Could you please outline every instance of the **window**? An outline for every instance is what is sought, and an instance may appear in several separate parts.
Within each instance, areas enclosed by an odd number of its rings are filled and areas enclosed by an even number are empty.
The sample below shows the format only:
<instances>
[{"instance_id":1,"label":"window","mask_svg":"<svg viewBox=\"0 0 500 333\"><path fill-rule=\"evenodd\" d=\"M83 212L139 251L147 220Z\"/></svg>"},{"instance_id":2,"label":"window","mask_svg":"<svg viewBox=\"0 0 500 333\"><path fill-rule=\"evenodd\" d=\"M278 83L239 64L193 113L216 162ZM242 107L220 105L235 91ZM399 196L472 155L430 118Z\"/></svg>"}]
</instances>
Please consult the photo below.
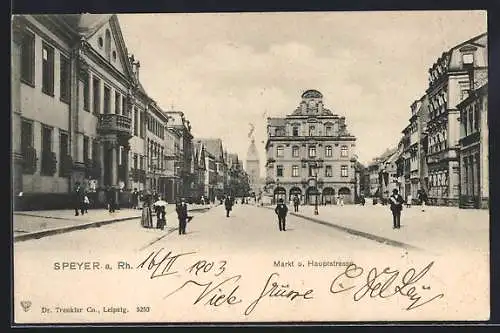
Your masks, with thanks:
<instances>
[{"instance_id":1,"label":"window","mask_svg":"<svg viewBox=\"0 0 500 333\"><path fill-rule=\"evenodd\" d=\"M83 106L84 110L89 111L89 101L90 97L89 80L89 76L87 73L83 79Z\"/></svg>"},{"instance_id":2,"label":"window","mask_svg":"<svg viewBox=\"0 0 500 333\"><path fill-rule=\"evenodd\" d=\"M137 136L139 135L138 132L139 118L138 120L139 115L139 111L134 107L133 111L134 121L134 135Z\"/></svg>"},{"instance_id":3,"label":"window","mask_svg":"<svg viewBox=\"0 0 500 333\"><path fill-rule=\"evenodd\" d=\"M120 93L116 92L115 93L115 114L121 114L121 106L120 108L121 97Z\"/></svg>"},{"instance_id":4,"label":"window","mask_svg":"<svg viewBox=\"0 0 500 333\"><path fill-rule=\"evenodd\" d=\"M347 165L342 165L341 168L341 177L348 177L348 170Z\"/></svg>"},{"instance_id":5,"label":"window","mask_svg":"<svg viewBox=\"0 0 500 333\"><path fill-rule=\"evenodd\" d=\"M33 147L33 126L32 122L24 120L23 119L21 126L21 146L22 152L26 151L27 148Z\"/></svg>"},{"instance_id":6,"label":"window","mask_svg":"<svg viewBox=\"0 0 500 333\"><path fill-rule=\"evenodd\" d=\"M68 141L68 134L63 132L60 132L60 136L59 157L59 162L60 160L59 167L59 176L61 177L65 177L64 173L63 162L66 158L68 154L69 150Z\"/></svg>"},{"instance_id":7,"label":"window","mask_svg":"<svg viewBox=\"0 0 500 333\"><path fill-rule=\"evenodd\" d=\"M294 126L292 130L292 135L295 136L299 136L299 128L296 126Z\"/></svg>"},{"instance_id":8,"label":"window","mask_svg":"<svg viewBox=\"0 0 500 333\"><path fill-rule=\"evenodd\" d=\"M479 130L479 119L480 115L479 111L479 104L476 104L474 110L474 130L477 131Z\"/></svg>"},{"instance_id":9,"label":"window","mask_svg":"<svg viewBox=\"0 0 500 333\"><path fill-rule=\"evenodd\" d=\"M326 146L325 149L325 157L332 157L332 147L330 146Z\"/></svg>"},{"instance_id":10,"label":"window","mask_svg":"<svg viewBox=\"0 0 500 333\"><path fill-rule=\"evenodd\" d=\"M464 65L467 64L473 64L474 62L474 54L463 54L462 56L462 60Z\"/></svg>"},{"instance_id":11,"label":"window","mask_svg":"<svg viewBox=\"0 0 500 333\"><path fill-rule=\"evenodd\" d=\"M42 91L50 96L54 96L54 49L43 42L42 51Z\"/></svg>"},{"instance_id":12,"label":"window","mask_svg":"<svg viewBox=\"0 0 500 333\"><path fill-rule=\"evenodd\" d=\"M98 78L94 77L93 80L93 113L96 115L100 114L100 81Z\"/></svg>"},{"instance_id":13,"label":"window","mask_svg":"<svg viewBox=\"0 0 500 333\"><path fill-rule=\"evenodd\" d=\"M21 80L29 84L34 85L34 72L35 64L34 66L35 50L35 37L31 32L24 31L23 34L21 44Z\"/></svg>"},{"instance_id":14,"label":"window","mask_svg":"<svg viewBox=\"0 0 500 333\"><path fill-rule=\"evenodd\" d=\"M315 131L315 127L314 126L310 126L309 129L309 136L314 136Z\"/></svg>"},{"instance_id":15,"label":"window","mask_svg":"<svg viewBox=\"0 0 500 333\"><path fill-rule=\"evenodd\" d=\"M122 110L122 115L129 117L130 116L129 112L127 108L127 101L125 96L122 96L122 100L121 104Z\"/></svg>"},{"instance_id":16,"label":"window","mask_svg":"<svg viewBox=\"0 0 500 333\"><path fill-rule=\"evenodd\" d=\"M60 57L60 99L64 102L69 103L70 95L70 63L68 58L67 58L61 54Z\"/></svg>"},{"instance_id":17,"label":"window","mask_svg":"<svg viewBox=\"0 0 500 333\"><path fill-rule=\"evenodd\" d=\"M139 129L140 133L140 137L143 138L144 138L145 124L145 112L141 112L140 117L140 127Z\"/></svg>"},{"instance_id":18,"label":"window","mask_svg":"<svg viewBox=\"0 0 500 333\"><path fill-rule=\"evenodd\" d=\"M309 146L309 157L316 157L316 148L315 146L311 146L310 148Z\"/></svg>"},{"instance_id":19,"label":"window","mask_svg":"<svg viewBox=\"0 0 500 333\"><path fill-rule=\"evenodd\" d=\"M104 86L104 98L103 113L105 114L109 114L111 105L109 104L111 103L110 88L106 86Z\"/></svg>"},{"instance_id":20,"label":"window","mask_svg":"<svg viewBox=\"0 0 500 333\"><path fill-rule=\"evenodd\" d=\"M133 168L136 169L138 168L138 155L136 154L134 154L133 159Z\"/></svg>"},{"instance_id":21,"label":"window","mask_svg":"<svg viewBox=\"0 0 500 333\"><path fill-rule=\"evenodd\" d=\"M283 146L277 146L277 157L283 157L284 155L284 150Z\"/></svg>"},{"instance_id":22,"label":"window","mask_svg":"<svg viewBox=\"0 0 500 333\"><path fill-rule=\"evenodd\" d=\"M292 157L299 157L299 147L297 146L293 146L292 149Z\"/></svg>"},{"instance_id":23,"label":"window","mask_svg":"<svg viewBox=\"0 0 500 333\"><path fill-rule=\"evenodd\" d=\"M332 136L332 127L330 126L326 126L325 131L325 135L328 136Z\"/></svg>"},{"instance_id":24,"label":"window","mask_svg":"<svg viewBox=\"0 0 500 333\"><path fill-rule=\"evenodd\" d=\"M277 177L283 177L283 166L281 165L277 165Z\"/></svg>"},{"instance_id":25,"label":"window","mask_svg":"<svg viewBox=\"0 0 500 333\"><path fill-rule=\"evenodd\" d=\"M313 165L309 165L309 177L315 177L317 172L317 168Z\"/></svg>"},{"instance_id":26,"label":"window","mask_svg":"<svg viewBox=\"0 0 500 333\"><path fill-rule=\"evenodd\" d=\"M52 128L46 126L42 126L42 151L41 158L42 156L41 167L41 174L44 175L49 175L51 171L47 168L51 165L45 159L49 157L48 153L52 151Z\"/></svg>"},{"instance_id":27,"label":"window","mask_svg":"<svg viewBox=\"0 0 500 333\"><path fill-rule=\"evenodd\" d=\"M332 167L331 165L327 165L326 167L325 165L325 177L332 177Z\"/></svg>"},{"instance_id":28,"label":"window","mask_svg":"<svg viewBox=\"0 0 500 333\"><path fill-rule=\"evenodd\" d=\"M88 136L84 136L83 145L83 157L85 163L89 158L89 138Z\"/></svg>"},{"instance_id":29,"label":"window","mask_svg":"<svg viewBox=\"0 0 500 333\"><path fill-rule=\"evenodd\" d=\"M99 144L95 139L92 143L92 158L93 162L100 161L100 157Z\"/></svg>"},{"instance_id":30,"label":"window","mask_svg":"<svg viewBox=\"0 0 500 333\"><path fill-rule=\"evenodd\" d=\"M472 108L473 107L469 108L468 115L469 119L468 121L469 127L468 132L469 134L472 133L474 121L473 116L473 112Z\"/></svg>"},{"instance_id":31,"label":"window","mask_svg":"<svg viewBox=\"0 0 500 333\"><path fill-rule=\"evenodd\" d=\"M107 29L105 33L105 50L106 58L109 62L110 59L111 45L111 34L109 30Z\"/></svg>"},{"instance_id":32,"label":"window","mask_svg":"<svg viewBox=\"0 0 500 333\"><path fill-rule=\"evenodd\" d=\"M344 145L342 146L341 147L341 157L347 157L348 155L348 147Z\"/></svg>"},{"instance_id":33,"label":"window","mask_svg":"<svg viewBox=\"0 0 500 333\"><path fill-rule=\"evenodd\" d=\"M298 177L299 175L299 166L295 165L293 165L292 168L292 177Z\"/></svg>"}]
</instances>

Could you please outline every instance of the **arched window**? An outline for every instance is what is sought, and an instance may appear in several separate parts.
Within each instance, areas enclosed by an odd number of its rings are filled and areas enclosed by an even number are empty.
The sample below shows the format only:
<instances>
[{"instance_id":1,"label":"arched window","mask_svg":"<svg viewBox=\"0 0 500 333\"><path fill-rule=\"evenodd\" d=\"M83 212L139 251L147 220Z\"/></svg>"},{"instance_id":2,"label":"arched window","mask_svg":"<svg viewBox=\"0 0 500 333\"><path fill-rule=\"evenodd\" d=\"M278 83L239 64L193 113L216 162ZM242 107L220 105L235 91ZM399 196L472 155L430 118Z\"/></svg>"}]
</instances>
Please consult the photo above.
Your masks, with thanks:
<instances>
[{"instance_id":1,"label":"arched window","mask_svg":"<svg viewBox=\"0 0 500 333\"><path fill-rule=\"evenodd\" d=\"M107 29L105 33L105 51L106 57L109 61L110 60L111 44L111 34L109 30Z\"/></svg>"}]
</instances>

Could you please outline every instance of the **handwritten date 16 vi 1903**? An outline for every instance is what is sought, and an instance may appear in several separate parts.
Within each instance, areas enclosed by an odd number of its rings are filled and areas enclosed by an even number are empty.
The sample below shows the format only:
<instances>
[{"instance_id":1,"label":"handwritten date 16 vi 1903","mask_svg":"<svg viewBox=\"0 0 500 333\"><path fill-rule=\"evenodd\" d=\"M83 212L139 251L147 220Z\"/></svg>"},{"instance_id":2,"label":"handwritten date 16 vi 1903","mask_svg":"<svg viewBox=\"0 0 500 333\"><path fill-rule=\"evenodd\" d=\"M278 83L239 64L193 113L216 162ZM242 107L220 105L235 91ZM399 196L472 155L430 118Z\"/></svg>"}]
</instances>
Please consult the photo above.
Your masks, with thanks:
<instances>
[{"instance_id":1,"label":"handwritten date 16 vi 1903","mask_svg":"<svg viewBox=\"0 0 500 333\"><path fill-rule=\"evenodd\" d=\"M371 298L379 298L386 299L398 295L406 296L412 302L405 310L412 310L422 306L440 298L444 297L444 293L440 293L428 298L422 299L417 290L417 284L429 271L435 262L431 262L417 274L416 268L411 268L403 274L398 270L387 267L380 271L375 268L370 269L363 279L365 269L355 264L350 265L340 274L333 280L330 286L330 293L335 294L354 290L353 297L354 301L359 301L367 295ZM430 286L423 285L420 281L418 286L422 285L422 290L431 290ZM355 283L361 279L361 284ZM400 281L396 282L400 278Z\"/></svg>"}]
</instances>

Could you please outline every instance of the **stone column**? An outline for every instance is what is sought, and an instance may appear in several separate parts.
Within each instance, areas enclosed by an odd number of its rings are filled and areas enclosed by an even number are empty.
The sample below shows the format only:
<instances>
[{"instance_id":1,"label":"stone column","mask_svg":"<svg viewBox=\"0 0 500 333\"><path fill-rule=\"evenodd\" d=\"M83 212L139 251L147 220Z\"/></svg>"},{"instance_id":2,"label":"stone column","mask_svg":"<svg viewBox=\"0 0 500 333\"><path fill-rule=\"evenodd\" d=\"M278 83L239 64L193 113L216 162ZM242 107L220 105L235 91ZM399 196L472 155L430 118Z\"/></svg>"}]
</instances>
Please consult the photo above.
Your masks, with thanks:
<instances>
[{"instance_id":1,"label":"stone column","mask_svg":"<svg viewBox=\"0 0 500 333\"><path fill-rule=\"evenodd\" d=\"M99 145L99 156L101 169L100 170L100 174L99 185L101 188L104 184L104 178L106 166L104 163L105 162L104 158L104 154L108 152L106 151L108 147L106 143L104 142L100 142Z\"/></svg>"},{"instance_id":2,"label":"stone column","mask_svg":"<svg viewBox=\"0 0 500 333\"><path fill-rule=\"evenodd\" d=\"M123 167L125 172L124 173L124 177L125 189L131 189L130 182L129 184L130 179L129 170L129 156L130 148L128 147L124 147L123 152L122 152L124 156L123 157Z\"/></svg>"},{"instance_id":3,"label":"stone column","mask_svg":"<svg viewBox=\"0 0 500 333\"><path fill-rule=\"evenodd\" d=\"M23 189L23 157L21 149L21 84L20 80L21 60L22 27L18 17L14 17L13 21L13 25L11 45L11 104L12 116L11 120L12 132L12 140L11 155L13 163L13 179L12 194L15 198ZM15 210L17 205L13 206Z\"/></svg>"},{"instance_id":4,"label":"stone column","mask_svg":"<svg viewBox=\"0 0 500 333\"><path fill-rule=\"evenodd\" d=\"M117 177L118 159L117 161L118 156L117 151L117 145L115 144L111 144L110 155L111 153L111 159L110 157L111 163L111 182L110 186L117 186L118 181Z\"/></svg>"}]
</instances>

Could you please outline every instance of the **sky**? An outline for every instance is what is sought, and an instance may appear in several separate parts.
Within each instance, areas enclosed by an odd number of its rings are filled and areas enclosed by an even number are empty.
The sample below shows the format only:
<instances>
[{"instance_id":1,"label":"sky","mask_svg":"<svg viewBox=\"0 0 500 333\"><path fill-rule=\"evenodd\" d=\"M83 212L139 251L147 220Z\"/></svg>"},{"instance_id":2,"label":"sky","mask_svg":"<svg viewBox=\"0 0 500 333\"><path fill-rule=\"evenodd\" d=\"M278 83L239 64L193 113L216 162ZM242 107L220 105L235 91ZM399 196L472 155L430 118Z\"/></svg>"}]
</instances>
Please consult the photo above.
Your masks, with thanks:
<instances>
[{"instance_id":1,"label":"sky","mask_svg":"<svg viewBox=\"0 0 500 333\"><path fill-rule=\"evenodd\" d=\"M261 158L261 170L264 177L266 126L266 117L282 117L293 112L301 100L300 96L305 90L314 89L322 91L324 105L334 113L345 117L348 131L357 137L357 154L361 163L366 163L387 149L396 146L410 117L410 104L424 94L428 84L428 68L447 50L464 41L487 31L486 11L425 11L397 12L319 12L297 13L217 13L167 14L119 14L118 18L128 50L141 63L140 80L149 95L165 110L183 111L192 125L192 132L195 137L221 137L225 149L245 159L250 141L248 134L253 123L255 139Z\"/></svg>"}]
</instances>

